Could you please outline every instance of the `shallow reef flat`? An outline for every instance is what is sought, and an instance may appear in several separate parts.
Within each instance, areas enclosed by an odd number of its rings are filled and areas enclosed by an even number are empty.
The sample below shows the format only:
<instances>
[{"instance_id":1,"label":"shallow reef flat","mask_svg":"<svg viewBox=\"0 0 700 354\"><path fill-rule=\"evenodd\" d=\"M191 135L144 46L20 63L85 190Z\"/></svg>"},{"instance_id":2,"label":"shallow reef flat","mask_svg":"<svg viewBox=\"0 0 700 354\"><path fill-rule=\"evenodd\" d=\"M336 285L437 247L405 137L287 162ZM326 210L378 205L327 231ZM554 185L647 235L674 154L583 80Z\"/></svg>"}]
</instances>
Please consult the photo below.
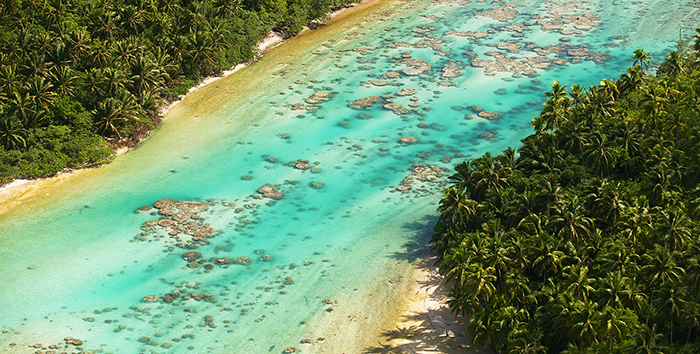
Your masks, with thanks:
<instances>
[{"instance_id":1,"label":"shallow reef flat","mask_svg":"<svg viewBox=\"0 0 700 354\"><path fill-rule=\"evenodd\" d=\"M0 352L15 353L195 353L358 353L377 343L381 327L389 326L411 285L414 266L425 257L438 202L455 162L519 145L521 139L532 132L530 120L539 113L552 80L588 86L618 76L630 65L633 49L643 48L659 59L674 46L679 34L692 36L699 9L696 1L497 1L441 0L437 1L381 1L360 8L339 20L290 40L239 72L200 88L170 110L160 130L110 165L61 180L59 187L30 189L44 200L36 206L26 205L2 217L0 232L0 307Z\"/></svg>"}]
</instances>

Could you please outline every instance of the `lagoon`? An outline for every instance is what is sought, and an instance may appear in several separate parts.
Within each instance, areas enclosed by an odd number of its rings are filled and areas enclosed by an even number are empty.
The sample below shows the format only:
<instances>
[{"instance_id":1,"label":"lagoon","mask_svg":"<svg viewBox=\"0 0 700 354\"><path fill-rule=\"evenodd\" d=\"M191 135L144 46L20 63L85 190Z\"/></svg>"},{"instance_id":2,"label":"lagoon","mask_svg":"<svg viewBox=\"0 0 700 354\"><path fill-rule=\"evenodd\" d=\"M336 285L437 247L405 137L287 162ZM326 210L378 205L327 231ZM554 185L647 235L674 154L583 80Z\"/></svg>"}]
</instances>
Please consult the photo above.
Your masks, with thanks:
<instances>
[{"instance_id":1,"label":"lagoon","mask_svg":"<svg viewBox=\"0 0 700 354\"><path fill-rule=\"evenodd\" d=\"M274 49L243 70L194 91L169 111L161 127L141 144L105 166L34 184L4 199L0 219L0 352L25 353L30 345L65 345L64 337L80 338L83 349L111 353L282 353L288 346L307 353L361 353L395 314L411 282L416 262L425 257L441 189L455 162L517 146L532 131L530 120L537 115L553 80L587 86L619 77L631 63L633 49L644 48L658 64L679 38L691 37L700 6L694 1L520 1L516 3L477 1L377 1L359 7L316 30L307 32ZM143 224L166 217L156 209L135 212L164 198L200 203L202 210L191 220L213 230L199 241L182 231L171 237L172 228ZM250 264L203 262L194 267L181 257L187 251L197 251L205 258L250 259ZM278 200L261 196L258 187L272 183L285 196ZM373 96L373 104L363 109L351 102ZM174 297L173 301L143 302L150 295Z\"/></svg>"}]
</instances>

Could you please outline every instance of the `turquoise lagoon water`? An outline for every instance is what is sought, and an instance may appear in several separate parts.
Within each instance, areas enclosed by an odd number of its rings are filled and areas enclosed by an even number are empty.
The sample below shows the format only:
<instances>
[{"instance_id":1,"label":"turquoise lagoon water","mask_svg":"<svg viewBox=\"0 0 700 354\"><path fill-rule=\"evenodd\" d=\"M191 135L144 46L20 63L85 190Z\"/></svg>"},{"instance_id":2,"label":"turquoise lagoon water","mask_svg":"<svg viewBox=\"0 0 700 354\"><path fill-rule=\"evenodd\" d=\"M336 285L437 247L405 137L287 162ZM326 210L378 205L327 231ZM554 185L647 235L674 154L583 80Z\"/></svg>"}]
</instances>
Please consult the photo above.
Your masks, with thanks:
<instances>
[{"instance_id":1,"label":"turquoise lagoon water","mask_svg":"<svg viewBox=\"0 0 700 354\"><path fill-rule=\"evenodd\" d=\"M605 78L617 78L629 65L633 50L640 47L653 54L656 64L681 36L692 36L700 4L695 1L592 1L577 3L558 1L481 2L411 2L384 3L290 41L239 73L201 89L171 110L162 127L142 144L108 166L65 180L47 194L45 202L2 217L0 232L0 352L30 353L34 343L63 345L65 336L83 339L82 348L107 353L279 353L290 346L307 353L360 353L401 301L394 297L406 288L414 262L427 253L426 245L447 171L457 161L514 146L531 131L529 121L538 113L552 79L589 86ZM251 258L251 264L189 268L174 240L161 228L142 229L142 223L162 217L154 210L134 213L141 206L152 205L161 198L206 202L209 210L200 213L216 235L195 250L205 257ZM557 64L511 70L511 66L540 55L532 50L553 44L562 52L547 54L549 60L564 59ZM428 182L415 181L408 192L396 191L416 163L435 166ZM500 52L508 65L490 72L470 65L473 58L492 60L498 55L486 52ZM263 184L275 184L286 197L277 201L253 196ZM384 100L367 109L352 109L347 103L376 94ZM173 302L143 303L144 295L162 296L177 291L183 295ZM314 105L306 102L316 91L333 95ZM428 64L429 69L390 76L382 75ZM498 114L499 119L484 119L471 105ZM191 293L211 294L211 301L182 298ZM312 169L302 170L288 164L304 158ZM567 51L582 48L595 55L574 56ZM458 74L442 77L444 66L453 65ZM489 31L480 39L470 38L470 31ZM417 138L414 144L399 144L403 137ZM381 106L389 102L402 106L392 111ZM510 52L496 45L521 45ZM404 96L395 94L406 88L415 90ZM555 24L546 31L539 20ZM496 9L507 17L501 18L488 11Z\"/></svg>"}]
</instances>

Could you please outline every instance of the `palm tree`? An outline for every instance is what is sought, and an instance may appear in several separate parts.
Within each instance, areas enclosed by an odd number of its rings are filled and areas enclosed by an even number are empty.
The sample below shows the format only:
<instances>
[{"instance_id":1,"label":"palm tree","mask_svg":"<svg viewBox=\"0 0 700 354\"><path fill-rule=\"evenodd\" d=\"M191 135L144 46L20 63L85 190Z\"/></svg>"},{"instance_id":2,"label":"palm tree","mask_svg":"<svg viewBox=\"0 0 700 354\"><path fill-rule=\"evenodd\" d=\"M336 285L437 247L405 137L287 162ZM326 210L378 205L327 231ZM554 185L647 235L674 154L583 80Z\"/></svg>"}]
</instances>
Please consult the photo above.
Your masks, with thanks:
<instances>
[{"instance_id":1,"label":"palm tree","mask_svg":"<svg viewBox=\"0 0 700 354\"><path fill-rule=\"evenodd\" d=\"M594 134L591 138L588 147L589 151L586 157L586 162L590 169L600 172L600 178L603 179L605 172L609 170L614 165L616 157L616 152L614 146L608 143L606 134Z\"/></svg>"},{"instance_id":2,"label":"palm tree","mask_svg":"<svg viewBox=\"0 0 700 354\"><path fill-rule=\"evenodd\" d=\"M125 73L121 69L108 67L110 68L105 68L103 72L104 78L102 82L104 86L103 89L106 94L110 96L116 95L126 90L126 86L127 79Z\"/></svg>"},{"instance_id":3,"label":"palm tree","mask_svg":"<svg viewBox=\"0 0 700 354\"><path fill-rule=\"evenodd\" d=\"M464 229L469 221L475 214L478 203L470 198L464 193L460 193L456 187L452 186L443 190L444 197L440 200L440 205L437 210L441 213L439 221L448 226Z\"/></svg>"},{"instance_id":4,"label":"palm tree","mask_svg":"<svg viewBox=\"0 0 700 354\"><path fill-rule=\"evenodd\" d=\"M449 253L445 255L440 265L440 271L444 273L448 282L454 282L456 287L464 288L467 280L469 266L472 259L472 251L465 247L456 247L451 249Z\"/></svg>"},{"instance_id":5,"label":"palm tree","mask_svg":"<svg viewBox=\"0 0 700 354\"><path fill-rule=\"evenodd\" d=\"M563 188L557 184L557 181L548 179L540 182L538 185L539 193L534 197L534 202L538 210L556 210L560 208L565 196Z\"/></svg>"},{"instance_id":6,"label":"palm tree","mask_svg":"<svg viewBox=\"0 0 700 354\"><path fill-rule=\"evenodd\" d=\"M626 151L629 156L634 157L639 155L641 150L642 146L641 142L639 138L639 132L636 125L632 125L632 124L628 122L624 122L616 126L613 134L615 138L616 145Z\"/></svg>"},{"instance_id":7,"label":"palm tree","mask_svg":"<svg viewBox=\"0 0 700 354\"><path fill-rule=\"evenodd\" d=\"M686 273L684 269L676 265L674 257L676 253L671 253L666 249L656 245L654 249L646 253L643 257L648 264L641 268L640 272L648 278L648 283L651 290L651 298L649 302L649 309L647 314L646 323L648 325L649 318L653 304L654 290L668 283L672 285L680 281L681 275Z\"/></svg>"},{"instance_id":8,"label":"palm tree","mask_svg":"<svg viewBox=\"0 0 700 354\"><path fill-rule=\"evenodd\" d=\"M132 89L132 93L138 96L146 92L150 92L158 88L163 84L164 76L155 64L150 59L145 56L140 56L135 60L131 66L131 75L130 82Z\"/></svg>"},{"instance_id":9,"label":"palm tree","mask_svg":"<svg viewBox=\"0 0 700 354\"><path fill-rule=\"evenodd\" d=\"M97 36L104 40L110 40L118 34L119 28L117 23L118 19L118 14L113 11L102 11L95 23L97 25L92 29L92 34Z\"/></svg>"},{"instance_id":10,"label":"palm tree","mask_svg":"<svg viewBox=\"0 0 700 354\"><path fill-rule=\"evenodd\" d=\"M491 297L495 294L496 290L495 282L497 281L497 277L493 274L496 270L492 267L483 267L478 264L470 264L467 273L467 278L465 283L465 287L471 299L484 306L488 303Z\"/></svg>"},{"instance_id":11,"label":"palm tree","mask_svg":"<svg viewBox=\"0 0 700 354\"><path fill-rule=\"evenodd\" d=\"M98 99L102 97L105 93L105 86L106 88L105 80L106 80L104 71L101 69L92 67L90 70L83 73L82 81L84 86L87 88L88 92L93 98Z\"/></svg>"},{"instance_id":12,"label":"palm tree","mask_svg":"<svg viewBox=\"0 0 700 354\"><path fill-rule=\"evenodd\" d=\"M130 35L134 35L140 32L143 24L143 11L139 9L132 5L125 5L119 9L119 13L118 18L120 27L125 29Z\"/></svg>"},{"instance_id":13,"label":"palm tree","mask_svg":"<svg viewBox=\"0 0 700 354\"><path fill-rule=\"evenodd\" d=\"M652 56L651 54L644 51L644 49L635 49L634 51L634 55L632 58L634 66L638 66L644 69L644 70L648 69L649 66L651 62Z\"/></svg>"},{"instance_id":14,"label":"palm tree","mask_svg":"<svg viewBox=\"0 0 700 354\"><path fill-rule=\"evenodd\" d=\"M0 90L5 96L9 97L20 91L23 84L21 78L21 76L17 74L14 67L9 65L0 65Z\"/></svg>"},{"instance_id":15,"label":"palm tree","mask_svg":"<svg viewBox=\"0 0 700 354\"><path fill-rule=\"evenodd\" d=\"M26 148L26 131L18 120L11 116L9 116L2 114L4 115L0 115L0 144L9 150L18 150Z\"/></svg>"},{"instance_id":16,"label":"palm tree","mask_svg":"<svg viewBox=\"0 0 700 354\"><path fill-rule=\"evenodd\" d=\"M79 77L76 72L68 67L64 66L55 66L50 72L49 77L53 86L54 90L60 95L64 95L69 96L73 95L75 89L79 84Z\"/></svg>"},{"instance_id":17,"label":"palm tree","mask_svg":"<svg viewBox=\"0 0 700 354\"><path fill-rule=\"evenodd\" d=\"M599 319L601 327L600 331L603 336L608 338L608 351L612 353L612 344L613 340L616 342L623 339L623 333L630 329L631 324L626 322L622 314L625 314L621 310L604 307Z\"/></svg>"},{"instance_id":18,"label":"palm tree","mask_svg":"<svg viewBox=\"0 0 700 354\"><path fill-rule=\"evenodd\" d=\"M541 118L544 124L543 130L556 130L561 124L567 120L565 114L570 107L571 107L572 101L567 95L566 85L562 85L557 81L552 81L552 91L543 93L548 99L541 113Z\"/></svg>"},{"instance_id":19,"label":"palm tree","mask_svg":"<svg viewBox=\"0 0 700 354\"><path fill-rule=\"evenodd\" d=\"M585 202L586 207L596 216L598 220L604 221L608 226L612 227L619 221L622 214L629 205L625 199L625 196L620 193L626 189L618 182L610 183L606 180L603 180L600 186L593 192L588 195Z\"/></svg>"},{"instance_id":20,"label":"palm tree","mask_svg":"<svg viewBox=\"0 0 700 354\"><path fill-rule=\"evenodd\" d=\"M700 329L700 304L696 301L688 301L681 309L681 315L684 321L688 326L688 331L686 340L686 344L690 342L690 336L693 329Z\"/></svg>"},{"instance_id":21,"label":"palm tree","mask_svg":"<svg viewBox=\"0 0 700 354\"><path fill-rule=\"evenodd\" d=\"M641 354L663 354L663 350L667 349L659 343L663 337L662 335L656 333L656 324L651 329L647 327L643 327L640 331L635 334L635 338L636 346L631 348L628 353Z\"/></svg>"},{"instance_id":22,"label":"palm tree","mask_svg":"<svg viewBox=\"0 0 700 354\"><path fill-rule=\"evenodd\" d=\"M69 52L66 47L65 42L61 38L54 40L54 41L46 54L47 61L51 64L48 66L52 69L63 66L68 67L72 66L71 63L71 57Z\"/></svg>"},{"instance_id":23,"label":"palm tree","mask_svg":"<svg viewBox=\"0 0 700 354\"><path fill-rule=\"evenodd\" d=\"M475 160L476 168L470 177L471 180L467 189L470 190L472 197L477 201L483 201L490 191L499 192L508 186L507 175L508 171L499 167L487 151L485 155Z\"/></svg>"},{"instance_id":24,"label":"palm tree","mask_svg":"<svg viewBox=\"0 0 700 354\"><path fill-rule=\"evenodd\" d=\"M644 87L643 90L644 94L640 102L641 107L644 114L648 120L647 124L645 126L649 129L653 130L657 128L656 121L662 118L667 114L665 108L667 103L667 99L664 94L663 90L656 85L649 85L648 87Z\"/></svg>"},{"instance_id":25,"label":"palm tree","mask_svg":"<svg viewBox=\"0 0 700 354\"><path fill-rule=\"evenodd\" d=\"M575 265L566 267L566 268L563 274L563 285L566 286L565 291L569 293L573 298L582 301L588 301L590 294L596 292L592 285L596 280L588 278L588 267L584 266Z\"/></svg>"},{"instance_id":26,"label":"palm tree","mask_svg":"<svg viewBox=\"0 0 700 354\"><path fill-rule=\"evenodd\" d=\"M47 72L46 63L46 58L44 54L36 50L34 50L28 54L27 58L20 67L20 72L24 75L29 78L36 76L45 76Z\"/></svg>"},{"instance_id":27,"label":"palm tree","mask_svg":"<svg viewBox=\"0 0 700 354\"><path fill-rule=\"evenodd\" d=\"M593 128L600 123L601 118L606 119L613 116L616 112L615 103L615 97L613 94L614 90L612 90L608 87L601 85L591 87L587 96L590 100L586 113L587 122L586 123L588 127Z\"/></svg>"},{"instance_id":28,"label":"palm tree","mask_svg":"<svg viewBox=\"0 0 700 354\"><path fill-rule=\"evenodd\" d=\"M214 0L214 6L216 9L218 16L221 17L226 18L233 15L241 8L242 4L242 0Z\"/></svg>"},{"instance_id":29,"label":"palm tree","mask_svg":"<svg viewBox=\"0 0 700 354\"><path fill-rule=\"evenodd\" d=\"M73 57L74 62L76 62L87 52L91 49L91 39L89 34L84 28L80 28L75 30L70 31L68 38L68 50Z\"/></svg>"},{"instance_id":30,"label":"palm tree","mask_svg":"<svg viewBox=\"0 0 700 354\"><path fill-rule=\"evenodd\" d=\"M648 200L653 206L662 205L667 201L672 198L671 196L675 193L679 193L681 190L679 186L674 183L675 176L672 170L667 173L667 169L661 169L657 170L653 170L645 174L645 178L642 191L648 195Z\"/></svg>"},{"instance_id":31,"label":"palm tree","mask_svg":"<svg viewBox=\"0 0 700 354\"><path fill-rule=\"evenodd\" d=\"M472 179L471 175L476 168L475 160L471 159L459 162L454 166L455 174L449 176L448 180L456 186L459 191L465 191L469 185Z\"/></svg>"},{"instance_id":32,"label":"palm tree","mask_svg":"<svg viewBox=\"0 0 700 354\"><path fill-rule=\"evenodd\" d=\"M556 140L558 141L557 146L562 149L574 155L578 155L583 152L590 143L589 136L590 136L589 129L582 125L574 123L570 124L565 124L563 128L556 131L555 134Z\"/></svg>"},{"instance_id":33,"label":"palm tree","mask_svg":"<svg viewBox=\"0 0 700 354\"><path fill-rule=\"evenodd\" d=\"M494 341L495 326L492 314L493 309L490 307L478 307L474 312L469 320L469 323L467 327L468 332L472 334L474 344L480 344L486 348L491 348L499 344Z\"/></svg>"},{"instance_id":34,"label":"palm tree","mask_svg":"<svg viewBox=\"0 0 700 354\"><path fill-rule=\"evenodd\" d=\"M531 253L534 257L532 265L537 274L542 276L542 284L546 281L549 273L556 275L561 268L563 260L565 256L563 252L556 249L547 244L539 244L541 245L533 246Z\"/></svg>"},{"instance_id":35,"label":"palm tree","mask_svg":"<svg viewBox=\"0 0 700 354\"><path fill-rule=\"evenodd\" d=\"M622 274L627 274L629 270L635 274L638 269L638 263L640 259L639 255L635 253L633 248L627 246L620 240L616 240L613 244L607 245L606 250L601 256L601 268L607 271L618 272Z\"/></svg>"},{"instance_id":36,"label":"palm tree","mask_svg":"<svg viewBox=\"0 0 700 354\"><path fill-rule=\"evenodd\" d=\"M137 109L133 104L125 103L115 98L109 97L102 101L98 102L96 107L92 112L94 117L96 132L105 135L115 134L121 139L121 135L119 129L127 124L140 121Z\"/></svg>"},{"instance_id":37,"label":"palm tree","mask_svg":"<svg viewBox=\"0 0 700 354\"><path fill-rule=\"evenodd\" d=\"M646 73L641 67L637 65L628 68L626 73L621 74L621 76L619 88L624 92L631 92L640 87L644 81Z\"/></svg>"},{"instance_id":38,"label":"palm tree","mask_svg":"<svg viewBox=\"0 0 700 354\"><path fill-rule=\"evenodd\" d=\"M575 198L563 212L553 217L549 224L552 225L555 231L555 236L561 237L561 239L575 243L581 243L585 238L591 234L595 227L592 219L588 217L583 213L582 206L577 203L577 198Z\"/></svg>"},{"instance_id":39,"label":"palm tree","mask_svg":"<svg viewBox=\"0 0 700 354\"><path fill-rule=\"evenodd\" d=\"M190 63L195 73L204 74L210 73L210 67L214 62L213 55L216 54L214 50L212 50L213 46L211 36L205 33L195 32L187 37L185 54L186 60Z\"/></svg>"},{"instance_id":40,"label":"palm tree","mask_svg":"<svg viewBox=\"0 0 700 354\"><path fill-rule=\"evenodd\" d=\"M38 111L39 109L48 110L52 106L55 99L55 93L51 91L53 85L40 76L35 76L27 80L24 88L33 104L33 105L37 107L34 111Z\"/></svg>"},{"instance_id":41,"label":"palm tree","mask_svg":"<svg viewBox=\"0 0 700 354\"><path fill-rule=\"evenodd\" d=\"M576 342L585 346L589 346L594 343L598 343L598 338L597 334L601 325L600 318L599 306L597 303L590 301L576 301L573 310L571 317L572 322L570 325L570 336Z\"/></svg>"},{"instance_id":42,"label":"palm tree","mask_svg":"<svg viewBox=\"0 0 700 354\"><path fill-rule=\"evenodd\" d=\"M680 308L681 304L685 302L683 298L684 294L683 289L676 285L672 284L670 287L665 288L661 295L664 300L662 307L668 315L667 319L670 319L670 331L669 342L673 344L673 329L674 319L680 316Z\"/></svg>"},{"instance_id":43,"label":"palm tree","mask_svg":"<svg viewBox=\"0 0 700 354\"><path fill-rule=\"evenodd\" d=\"M7 103L5 107L5 113L13 116L17 119L24 124L32 112L32 103L29 96L23 95L18 92L14 92L8 99Z\"/></svg>"},{"instance_id":44,"label":"palm tree","mask_svg":"<svg viewBox=\"0 0 700 354\"><path fill-rule=\"evenodd\" d=\"M155 35L166 38L169 37L176 31L174 18L168 14L163 12L153 12L150 17L150 29Z\"/></svg>"},{"instance_id":45,"label":"palm tree","mask_svg":"<svg viewBox=\"0 0 700 354\"><path fill-rule=\"evenodd\" d=\"M586 89L581 87L578 83L571 86L571 90L568 93L569 97L571 97L573 107L584 107L588 98L587 94Z\"/></svg>"},{"instance_id":46,"label":"palm tree","mask_svg":"<svg viewBox=\"0 0 700 354\"><path fill-rule=\"evenodd\" d=\"M112 46L111 49L112 56L115 57L117 62L127 68L131 66L131 64L135 62L136 59L143 55L144 47L135 40L127 39L125 40L116 41Z\"/></svg>"},{"instance_id":47,"label":"palm tree","mask_svg":"<svg viewBox=\"0 0 700 354\"><path fill-rule=\"evenodd\" d=\"M681 54L677 51L671 51L667 56L664 62L659 68L659 72L666 75L670 76L674 76L686 73L685 67L685 63L684 59Z\"/></svg>"},{"instance_id":48,"label":"palm tree","mask_svg":"<svg viewBox=\"0 0 700 354\"><path fill-rule=\"evenodd\" d=\"M613 272L608 274L605 278L598 279L598 292L597 297L599 298L598 302L605 308L624 308L624 304L623 300L625 295L625 290L629 288L630 280L629 278L625 277L619 272Z\"/></svg>"},{"instance_id":49,"label":"palm tree","mask_svg":"<svg viewBox=\"0 0 700 354\"><path fill-rule=\"evenodd\" d=\"M653 228L653 223L652 216L649 210L646 200L642 201L638 199L633 199L631 205L623 213L617 226L621 229L620 234L639 251L649 247L651 243L649 237L650 232Z\"/></svg>"}]
</instances>

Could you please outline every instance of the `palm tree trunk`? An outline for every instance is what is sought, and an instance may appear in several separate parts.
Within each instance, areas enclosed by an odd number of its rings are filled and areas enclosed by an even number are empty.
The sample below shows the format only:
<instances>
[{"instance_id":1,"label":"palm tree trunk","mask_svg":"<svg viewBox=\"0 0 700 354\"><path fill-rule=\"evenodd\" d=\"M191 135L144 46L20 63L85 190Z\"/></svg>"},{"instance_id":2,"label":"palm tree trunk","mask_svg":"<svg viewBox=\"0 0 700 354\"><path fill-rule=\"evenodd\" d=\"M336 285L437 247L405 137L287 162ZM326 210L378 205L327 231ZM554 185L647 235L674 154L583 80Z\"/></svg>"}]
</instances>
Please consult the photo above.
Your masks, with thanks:
<instances>
[{"instance_id":1,"label":"palm tree trunk","mask_svg":"<svg viewBox=\"0 0 700 354\"><path fill-rule=\"evenodd\" d=\"M673 314L671 315L670 330L670 342L672 345L673 341Z\"/></svg>"},{"instance_id":2,"label":"palm tree trunk","mask_svg":"<svg viewBox=\"0 0 700 354\"><path fill-rule=\"evenodd\" d=\"M646 324L648 327L648 323L652 306L654 294L654 292L652 289L651 299L649 303L649 307L647 316L645 325Z\"/></svg>"}]
</instances>

